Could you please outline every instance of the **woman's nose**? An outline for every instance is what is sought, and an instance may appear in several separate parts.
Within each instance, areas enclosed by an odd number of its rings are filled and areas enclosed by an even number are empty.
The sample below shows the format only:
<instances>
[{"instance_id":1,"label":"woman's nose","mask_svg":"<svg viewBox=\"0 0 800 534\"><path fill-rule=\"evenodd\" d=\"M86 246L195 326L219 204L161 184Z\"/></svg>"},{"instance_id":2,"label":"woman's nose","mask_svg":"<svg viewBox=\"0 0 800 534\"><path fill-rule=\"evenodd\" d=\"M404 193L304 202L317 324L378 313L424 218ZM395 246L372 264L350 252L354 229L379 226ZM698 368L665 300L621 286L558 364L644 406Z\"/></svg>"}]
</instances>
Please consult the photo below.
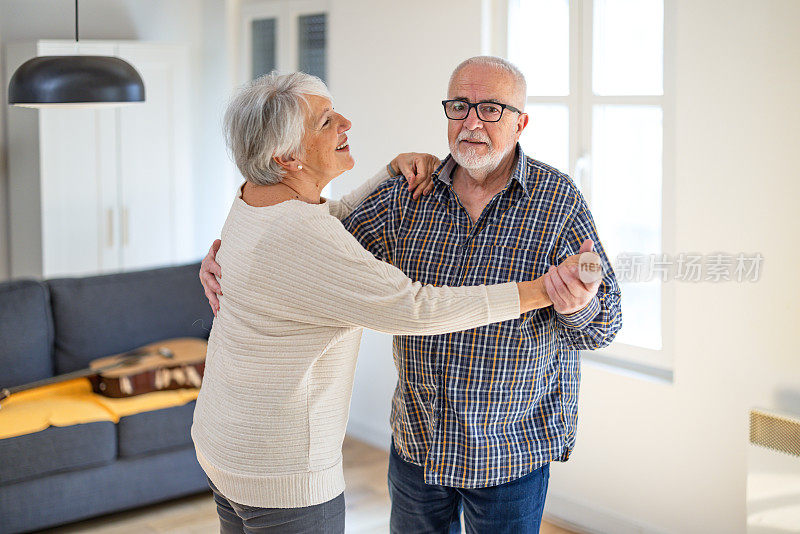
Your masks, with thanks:
<instances>
[{"instance_id":1,"label":"woman's nose","mask_svg":"<svg viewBox=\"0 0 800 534\"><path fill-rule=\"evenodd\" d=\"M346 118L343 116L341 116L341 120L339 130L342 132L346 131L350 129L352 125L350 121Z\"/></svg>"}]
</instances>

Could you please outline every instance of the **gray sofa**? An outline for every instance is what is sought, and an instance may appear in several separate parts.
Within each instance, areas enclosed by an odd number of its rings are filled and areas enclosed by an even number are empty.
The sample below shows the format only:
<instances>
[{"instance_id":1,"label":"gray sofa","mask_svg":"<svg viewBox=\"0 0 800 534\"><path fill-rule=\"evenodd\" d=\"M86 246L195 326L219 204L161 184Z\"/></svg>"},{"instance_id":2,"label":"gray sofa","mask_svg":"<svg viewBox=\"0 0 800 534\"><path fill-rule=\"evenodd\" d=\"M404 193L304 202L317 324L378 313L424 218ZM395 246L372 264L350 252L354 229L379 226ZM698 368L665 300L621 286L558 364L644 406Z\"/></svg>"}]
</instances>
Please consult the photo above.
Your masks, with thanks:
<instances>
[{"instance_id":1,"label":"gray sofa","mask_svg":"<svg viewBox=\"0 0 800 534\"><path fill-rule=\"evenodd\" d=\"M118 423L98 422L65 427L52 427L39 432L0 440L0 533L26 532L207 490L206 479L196 460L189 433L194 402L186 405L123 417ZM198 278L199 263L185 266L93 277L39 281L24 280L0 283L0 387L13 386L86 367L91 359L126 351L151 342L176 337L207 338L213 318Z\"/></svg>"}]
</instances>

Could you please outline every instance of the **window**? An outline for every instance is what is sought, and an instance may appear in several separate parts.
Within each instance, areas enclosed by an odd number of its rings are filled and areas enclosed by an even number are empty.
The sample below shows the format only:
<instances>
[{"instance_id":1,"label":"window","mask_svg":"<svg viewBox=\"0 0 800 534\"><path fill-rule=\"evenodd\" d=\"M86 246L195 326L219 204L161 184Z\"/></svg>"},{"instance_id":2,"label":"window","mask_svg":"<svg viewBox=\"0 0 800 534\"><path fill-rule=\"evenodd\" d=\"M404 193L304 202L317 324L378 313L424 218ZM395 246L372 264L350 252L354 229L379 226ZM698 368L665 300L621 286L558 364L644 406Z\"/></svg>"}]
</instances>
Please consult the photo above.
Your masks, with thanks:
<instances>
[{"instance_id":1,"label":"window","mask_svg":"<svg viewBox=\"0 0 800 534\"><path fill-rule=\"evenodd\" d=\"M247 4L242 7L242 59L240 76L243 82L276 70L283 73L299 70L319 77L327 83L327 3L313 0L275 0Z\"/></svg>"},{"instance_id":2,"label":"window","mask_svg":"<svg viewBox=\"0 0 800 534\"><path fill-rule=\"evenodd\" d=\"M263 18L251 21L252 38L251 39L252 61L250 78L255 78L268 73L277 68L276 47L277 42L276 28L277 18Z\"/></svg>"},{"instance_id":3,"label":"window","mask_svg":"<svg viewBox=\"0 0 800 534\"><path fill-rule=\"evenodd\" d=\"M324 81L326 80L326 14L301 15L298 19L298 70L316 75Z\"/></svg>"},{"instance_id":4,"label":"window","mask_svg":"<svg viewBox=\"0 0 800 534\"><path fill-rule=\"evenodd\" d=\"M526 111L531 119L520 141L527 155L570 173L589 204L611 263L616 264L619 257L633 255L648 258L660 255L668 238L663 223L665 182L671 149L664 131L669 129L669 77L665 75L665 0L510 0L508 6L507 57L522 69L529 84ZM671 367L665 309L670 299L659 277L652 280L622 280L624 325L613 345L598 354L662 369Z\"/></svg>"}]
</instances>

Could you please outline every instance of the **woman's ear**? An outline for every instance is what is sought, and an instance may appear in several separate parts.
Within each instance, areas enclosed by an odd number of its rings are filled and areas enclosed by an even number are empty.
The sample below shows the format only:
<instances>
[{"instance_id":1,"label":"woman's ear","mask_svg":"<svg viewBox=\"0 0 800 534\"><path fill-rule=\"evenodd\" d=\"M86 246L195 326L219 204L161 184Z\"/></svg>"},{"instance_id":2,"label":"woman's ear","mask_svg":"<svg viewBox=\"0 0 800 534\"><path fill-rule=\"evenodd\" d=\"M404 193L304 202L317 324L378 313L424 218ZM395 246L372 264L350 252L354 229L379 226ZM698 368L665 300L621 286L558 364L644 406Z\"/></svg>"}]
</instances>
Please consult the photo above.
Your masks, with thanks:
<instances>
[{"instance_id":1,"label":"woman's ear","mask_svg":"<svg viewBox=\"0 0 800 534\"><path fill-rule=\"evenodd\" d=\"M302 169L302 164L299 160L292 156L273 156L273 161L274 161L288 172L295 172L300 169Z\"/></svg>"}]
</instances>

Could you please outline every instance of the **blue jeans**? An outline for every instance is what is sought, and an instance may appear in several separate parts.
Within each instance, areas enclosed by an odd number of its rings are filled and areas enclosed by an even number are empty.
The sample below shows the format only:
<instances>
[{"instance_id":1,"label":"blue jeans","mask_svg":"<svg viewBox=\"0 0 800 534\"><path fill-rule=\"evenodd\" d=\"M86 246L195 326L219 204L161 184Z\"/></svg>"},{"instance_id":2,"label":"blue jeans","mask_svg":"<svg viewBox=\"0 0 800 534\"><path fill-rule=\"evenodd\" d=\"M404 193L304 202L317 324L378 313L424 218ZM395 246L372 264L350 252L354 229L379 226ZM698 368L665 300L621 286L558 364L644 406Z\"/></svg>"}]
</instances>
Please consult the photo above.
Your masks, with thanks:
<instances>
[{"instance_id":1,"label":"blue jeans","mask_svg":"<svg viewBox=\"0 0 800 534\"><path fill-rule=\"evenodd\" d=\"M391 503L390 527L392 534L457 534L461 533L459 516L463 505L466 533L517 534L539 534L549 477L549 463L523 477L498 486L474 489L457 488L425 484L423 468L405 461L398 455L392 443L388 472L388 480Z\"/></svg>"},{"instance_id":2,"label":"blue jeans","mask_svg":"<svg viewBox=\"0 0 800 534\"><path fill-rule=\"evenodd\" d=\"M345 502L343 493L331 500L321 504L298 508L261 508L242 505L227 499L209 479L209 485L212 490L220 520L220 534L343 534L345 522Z\"/></svg>"}]
</instances>

